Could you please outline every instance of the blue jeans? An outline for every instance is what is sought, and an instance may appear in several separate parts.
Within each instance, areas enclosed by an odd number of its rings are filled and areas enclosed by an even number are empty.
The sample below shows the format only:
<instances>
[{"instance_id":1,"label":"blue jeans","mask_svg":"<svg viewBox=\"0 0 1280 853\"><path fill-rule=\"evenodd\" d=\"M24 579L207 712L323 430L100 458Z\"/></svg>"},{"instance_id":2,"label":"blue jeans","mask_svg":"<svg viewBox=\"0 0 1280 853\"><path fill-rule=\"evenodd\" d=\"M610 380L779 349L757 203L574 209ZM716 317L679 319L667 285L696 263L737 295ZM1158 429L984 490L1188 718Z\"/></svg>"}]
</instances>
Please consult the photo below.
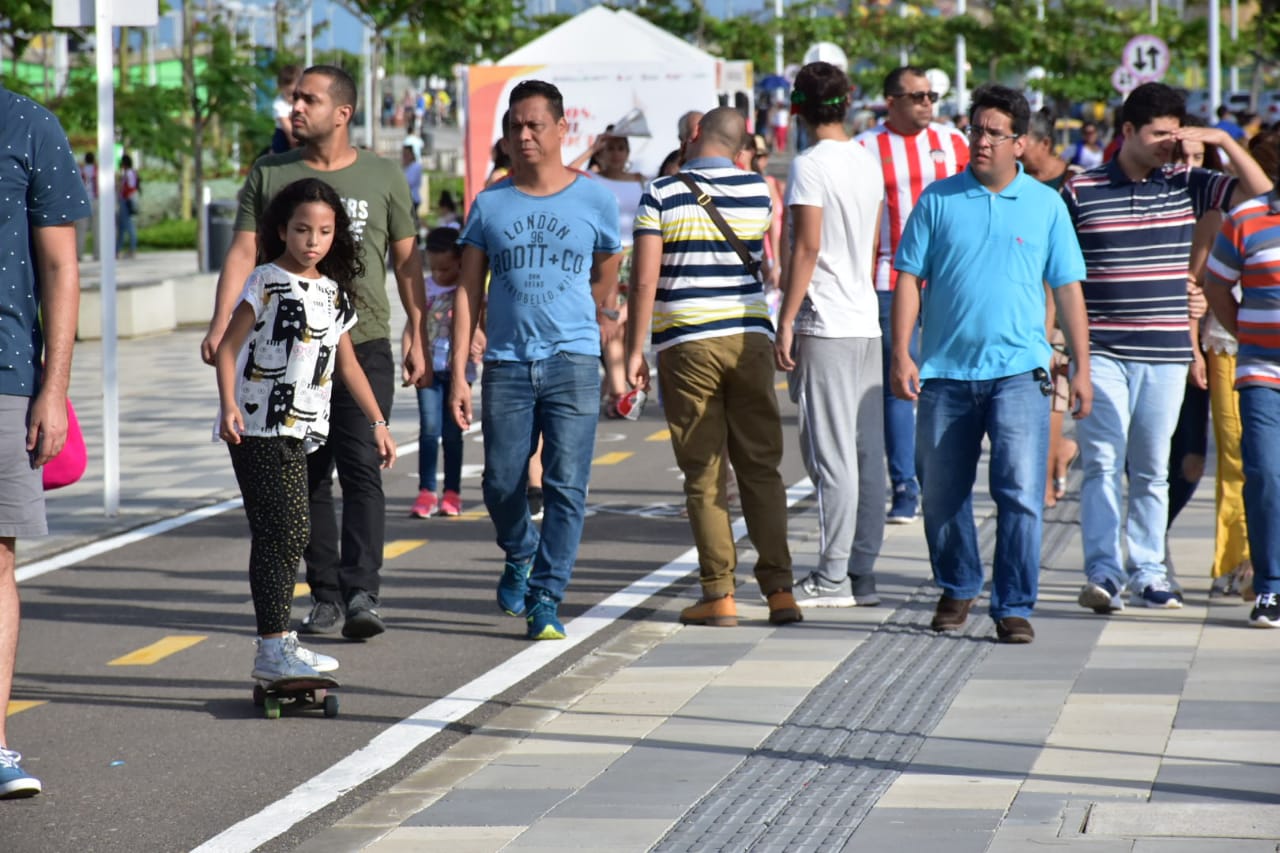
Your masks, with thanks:
<instances>
[{"instance_id":1,"label":"blue jeans","mask_svg":"<svg viewBox=\"0 0 1280 853\"><path fill-rule=\"evenodd\" d=\"M134 217L131 211L129 201L117 198L117 231L116 250L118 254L124 246L126 235L129 239L130 251L136 253L137 245L137 232Z\"/></svg>"},{"instance_id":2,"label":"blue jeans","mask_svg":"<svg viewBox=\"0 0 1280 853\"><path fill-rule=\"evenodd\" d=\"M1082 462L1081 521L1085 571L1090 582L1111 581L1119 590L1127 586L1138 591L1167 577L1164 563L1169 494L1168 469L1171 442L1179 418L1187 377L1187 365L1130 361L1092 353L1090 363L1094 395L1091 414L1076 424ZM1125 558L1121 550L1122 479L1127 467L1129 481L1127 511L1124 527Z\"/></svg>"},{"instance_id":3,"label":"blue jeans","mask_svg":"<svg viewBox=\"0 0 1280 853\"><path fill-rule=\"evenodd\" d=\"M990 618L1029 617L1037 599L1042 533L1042 513L1046 474L1050 402L1031 372L992 380L970 381L931 379L924 383L919 400L916 464L927 487L922 494L923 522L935 581L948 598L974 599L982 592L984 569L978 546L972 499L984 434L990 437L989 489L997 507L997 533L993 564Z\"/></svg>"},{"instance_id":4,"label":"blue jeans","mask_svg":"<svg viewBox=\"0 0 1280 853\"><path fill-rule=\"evenodd\" d=\"M444 491L459 491L463 453L463 432L453 418L446 416L444 409L451 389L451 375L443 372L434 372L432 385L417 390L420 427L419 450L419 489L435 492L437 487L437 445L443 444L444 466Z\"/></svg>"},{"instance_id":5,"label":"blue jeans","mask_svg":"<svg viewBox=\"0 0 1280 853\"><path fill-rule=\"evenodd\" d=\"M1241 444L1245 477L1244 494L1250 551L1254 569L1254 589L1257 594L1280 593L1280 529L1280 455L1276 454L1277 440L1280 436L1280 389L1253 386L1240 389L1239 397L1242 432Z\"/></svg>"},{"instance_id":6,"label":"blue jeans","mask_svg":"<svg viewBox=\"0 0 1280 853\"><path fill-rule=\"evenodd\" d=\"M548 358L531 362L486 362L482 379L482 425L484 437L485 468L482 480L484 501L496 529L497 543L509 561L522 563L534 558L529 581L529 596L544 594L559 602L569 581L580 542L585 512L585 503L599 411L599 358L560 352ZM526 493L529 459L536 449L539 434L542 438L544 515L540 533L530 517Z\"/></svg>"},{"instance_id":7,"label":"blue jeans","mask_svg":"<svg viewBox=\"0 0 1280 853\"><path fill-rule=\"evenodd\" d=\"M881 333L884 406L884 439L890 484L895 491L904 484L910 496L915 497L919 492L916 468L916 418L915 403L897 398L891 391L889 374L891 369L893 343L890 316L892 292L877 290ZM918 321L914 328L910 345L910 356L919 364L919 341L920 325Z\"/></svg>"}]
</instances>

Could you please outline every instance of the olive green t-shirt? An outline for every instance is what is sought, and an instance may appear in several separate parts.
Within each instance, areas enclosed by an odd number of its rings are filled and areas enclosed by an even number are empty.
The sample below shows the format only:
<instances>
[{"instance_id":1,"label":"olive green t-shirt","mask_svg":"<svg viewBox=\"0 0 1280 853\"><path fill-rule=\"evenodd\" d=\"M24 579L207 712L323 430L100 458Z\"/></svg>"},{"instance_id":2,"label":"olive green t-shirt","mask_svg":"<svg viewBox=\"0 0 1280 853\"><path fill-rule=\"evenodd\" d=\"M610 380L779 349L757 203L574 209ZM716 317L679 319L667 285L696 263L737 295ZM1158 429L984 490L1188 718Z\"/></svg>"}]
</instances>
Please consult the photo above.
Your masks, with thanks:
<instances>
[{"instance_id":1,"label":"olive green t-shirt","mask_svg":"<svg viewBox=\"0 0 1280 853\"><path fill-rule=\"evenodd\" d=\"M317 178L331 185L344 202L365 268L365 275L355 281L357 322L350 334L353 344L390 337L390 309L386 281L388 244L415 235L408 185L398 165L359 148L356 161L343 169L328 171L314 169L302 160L302 148L283 153L264 156L254 164L243 188L234 230L256 232L259 220L271 198L283 187L302 178Z\"/></svg>"}]
</instances>

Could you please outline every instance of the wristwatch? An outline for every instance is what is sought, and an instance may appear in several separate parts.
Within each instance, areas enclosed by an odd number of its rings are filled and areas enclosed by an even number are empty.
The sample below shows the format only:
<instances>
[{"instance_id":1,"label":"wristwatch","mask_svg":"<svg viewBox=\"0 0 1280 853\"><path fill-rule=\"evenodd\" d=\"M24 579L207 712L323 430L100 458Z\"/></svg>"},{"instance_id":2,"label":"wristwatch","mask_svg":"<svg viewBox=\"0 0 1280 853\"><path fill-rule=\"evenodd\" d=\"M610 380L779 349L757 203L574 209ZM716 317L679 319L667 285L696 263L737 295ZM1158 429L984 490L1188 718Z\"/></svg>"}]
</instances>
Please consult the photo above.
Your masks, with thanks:
<instances>
[{"instance_id":1,"label":"wristwatch","mask_svg":"<svg viewBox=\"0 0 1280 853\"><path fill-rule=\"evenodd\" d=\"M597 307L597 312L609 320L616 321L620 318L620 312L615 309L610 309Z\"/></svg>"}]
</instances>

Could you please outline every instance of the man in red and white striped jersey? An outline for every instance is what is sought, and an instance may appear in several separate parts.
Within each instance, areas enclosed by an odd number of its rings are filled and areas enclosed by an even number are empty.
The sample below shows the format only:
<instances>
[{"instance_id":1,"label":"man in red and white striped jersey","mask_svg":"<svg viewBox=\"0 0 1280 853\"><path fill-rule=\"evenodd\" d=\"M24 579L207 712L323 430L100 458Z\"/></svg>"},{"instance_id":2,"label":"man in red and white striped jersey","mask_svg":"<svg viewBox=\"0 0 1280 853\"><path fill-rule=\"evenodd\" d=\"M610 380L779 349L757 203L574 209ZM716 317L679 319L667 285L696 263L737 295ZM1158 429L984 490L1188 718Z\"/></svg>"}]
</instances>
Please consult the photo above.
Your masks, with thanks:
<instances>
[{"instance_id":1,"label":"man in red and white striped jersey","mask_svg":"<svg viewBox=\"0 0 1280 853\"><path fill-rule=\"evenodd\" d=\"M892 263L908 217L924 189L931 183L958 173L968 165L969 153L964 135L951 126L934 122L933 109L940 95L933 91L924 71L911 65L892 70L885 78L883 91L889 110L884 123L859 135L856 139L878 157L883 168L886 196L879 237L875 276L883 350L884 376L884 420L886 455L893 492L892 503L886 521L895 524L912 523L918 516L919 492L915 469L915 416L913 402L898 399L891 393L888 372L892 359L890 308L897 275ZM910 345L912 358L918 361L918 324Z\"/></svg>"}]
</instances>

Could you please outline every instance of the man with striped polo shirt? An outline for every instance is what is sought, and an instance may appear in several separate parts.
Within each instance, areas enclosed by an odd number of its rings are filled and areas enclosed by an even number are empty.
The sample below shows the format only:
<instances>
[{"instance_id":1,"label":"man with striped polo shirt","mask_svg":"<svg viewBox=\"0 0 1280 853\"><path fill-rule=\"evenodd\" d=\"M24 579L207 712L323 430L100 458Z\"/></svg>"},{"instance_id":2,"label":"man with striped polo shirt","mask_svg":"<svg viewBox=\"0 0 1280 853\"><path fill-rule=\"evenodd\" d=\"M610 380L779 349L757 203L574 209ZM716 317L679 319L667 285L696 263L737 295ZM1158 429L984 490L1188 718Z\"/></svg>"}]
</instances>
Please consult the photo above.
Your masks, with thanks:
<instances>
[{"instance_id":1,"label":"man with striped polo shirt","mask_svg":"<svg viewBox=\"0 0 1280 853\"><path fill-rule=\"evenodd\" d=\"M1248 620L1254 627L1280 628L1280 456L1274 450L1280 440L1280 287L1280 194L1274 189L1231 210L1208 260L1206 295L1217 318L1239 341L1235 386L1238 390L1242 431L1242 453L1245 476L1244 497L1254 574L1255 603ZM1242 301L1238 305L1231 291L1236 282L1242 287Z\"/></svg>"},{"instance_id":2,"label":"man with striped polo shirt","mask_svg":"<svg viewBox=\"0 0 1280 853\"><path fill-rule=\"evenodd\" d=\"M773 331L758 269L772 214L770 191L760 175L735 168L732 162L747 134L743 117L733 108L717 108L705 114L694 134L680 175L656 178L647 188L635 217L632 286L629 304L627 376L633 387L649 388L649 369L644 356L645 333L651 328L653 347L659 354L658 375L674 453L685 478L686 506L699 558L702 599L681 612L682 623L725 627L738 624L734 596L737 553L729 517L722 459L725 446L737 478L749 538L759 555L754 573L769 606L769 621L775 625L803 620L792 590L792 565L787 539L786 490L779 471L783 450L780 415L774 385ZM708 196L752 260L749 266L698 199ZM699 190L696 194L681 178L690 178Z\"/></svg>"},{"instance_id":3,"label":"man with striped polo shirt","mask_svg":"<svg viewBox=\"0 0 1280 853\"><path fill-rule=\"evenodd\" d=\"M1120 122L1124 143L1116 159L1072 177L1062 189L1088 268L1083 290L1089 317L1090 365L1095 396L1091 415L1077 423L1084 473L1081 500L1081 521L1086 581L1078 597L1079 604L1102 615L1123 609L1122 593L1127 589L1134 604L1160 608L1181 608L1182 595L1170 586L1164 562L1168 499L1168 456L1192 358L1186 283L1194 225L1207 210L1228 208L1270 189L1271 183L1251 156L1222 129L1181 126L1185 113L1184 97L1166 84L1150 83L1138 87L1126 98ZM1179 139L1219 145L1236 166L1239 179L1220 173L1169 163L1175 144ZM1122 551L1122 479L1127 470L1129 485Z\"/></svg>"},{"instance_id":4,"label":"man with striped polo shirt","mask_svg":"<svg viewBox=\"0 0 1280 853\"><path fill-rule=\"evenodd\" d=\"M898 274L892 263L909 216L924 189L932 183L961 172L969 163L969 149L962 133L950 126L934 122L933 109L940 96L932 90L924 71L911 65L892 70L885 78L883 90L889 111L884 123L855 137L879 159L883 170L885 187L885 207L881 222L874 282L878 297L882 347L885 445L893 500L886 521L892 524L909 523L917 519L919 500L915 463L915 414L913 402L895 397L890 388L889 374L893 349L890 309ZM913 360L918 361L919 324L913 329L910 350Z\"/></svg>"}]
</instances>

